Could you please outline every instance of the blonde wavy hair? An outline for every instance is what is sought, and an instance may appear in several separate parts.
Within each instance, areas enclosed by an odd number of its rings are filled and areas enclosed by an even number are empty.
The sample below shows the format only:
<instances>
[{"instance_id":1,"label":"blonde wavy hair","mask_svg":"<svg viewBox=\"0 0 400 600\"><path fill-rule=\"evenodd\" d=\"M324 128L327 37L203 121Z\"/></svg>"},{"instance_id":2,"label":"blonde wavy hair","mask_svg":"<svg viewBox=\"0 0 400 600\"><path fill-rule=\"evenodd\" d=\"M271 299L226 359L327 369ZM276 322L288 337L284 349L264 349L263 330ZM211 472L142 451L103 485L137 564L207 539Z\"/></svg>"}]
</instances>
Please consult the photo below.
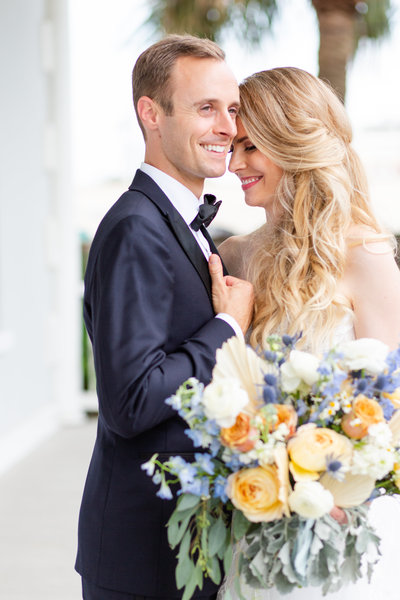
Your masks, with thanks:
<instances>
[{"instance_id":1,"label":"blonde wavy hair","mask_svg":"<svg viewBox=\"0 0 400 600\"><path fill-rule=\"evenodd\" d=\"M284 170L277 191L277 201L282 210L271 234L270 228L257 247L249 265L249 277L255 288L255 314L250 342L262 347L267 335L276 332L294 334L302 332L303 336L298 344L313 350L320 349L330 343L336 326L346 313L352 313L349 302L337 294L337 285L344 273L347 249L347 238L351 224L362 224L387 239L371 210L365 173L357 155L351 146L352 131L344 106L328 85L301 69L288 67L263 71L246 78L240 86L241 105L239 114L250 140L263 154Z\"/></svg>"}]
</instances>

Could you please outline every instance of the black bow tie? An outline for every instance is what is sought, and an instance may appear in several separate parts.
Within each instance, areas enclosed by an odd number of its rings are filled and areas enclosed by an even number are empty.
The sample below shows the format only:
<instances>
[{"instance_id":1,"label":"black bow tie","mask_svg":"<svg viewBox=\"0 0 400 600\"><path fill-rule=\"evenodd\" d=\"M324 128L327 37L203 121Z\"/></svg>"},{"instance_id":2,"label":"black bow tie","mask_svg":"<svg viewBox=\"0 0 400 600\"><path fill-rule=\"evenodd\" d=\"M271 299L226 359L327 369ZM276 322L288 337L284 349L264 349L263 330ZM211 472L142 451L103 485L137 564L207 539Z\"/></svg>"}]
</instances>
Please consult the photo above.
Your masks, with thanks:
<instances>
[{"instance_id":1,"label":"black bow tie","mask_svg":"<svg viewBox=\"0 0 400 600\"><path fill-rule=\"evenodd\" d=\"M199 206L198 213L197 215L190 224L190 226L194 231L198 231L203 224L207 228L216 215L218 211L222 201L216 201L216 197L211 194L204 194L204 203Z\"/></svg>"}]
</instances>

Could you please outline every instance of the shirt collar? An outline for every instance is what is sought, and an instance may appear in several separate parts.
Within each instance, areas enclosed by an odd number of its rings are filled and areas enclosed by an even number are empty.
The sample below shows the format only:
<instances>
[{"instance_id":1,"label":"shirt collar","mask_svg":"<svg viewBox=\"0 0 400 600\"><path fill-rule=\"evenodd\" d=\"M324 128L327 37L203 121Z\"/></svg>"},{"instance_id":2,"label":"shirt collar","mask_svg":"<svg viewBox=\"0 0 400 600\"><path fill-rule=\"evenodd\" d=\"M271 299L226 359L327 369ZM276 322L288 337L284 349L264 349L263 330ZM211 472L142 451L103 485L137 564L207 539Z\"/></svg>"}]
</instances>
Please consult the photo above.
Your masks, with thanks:
<instances>
[{"instance_id":1,"label":"shirt collar","mask_svg":"<svg viewBox=\"0 0 400 600\"><path fill-rule=\"evenodd\" d=\"M140 167L142 171L152 178L154 182L158 185L188 225L193 221L197 214L199 205L202 203L189 189L172 177L164 172L153 166L143 162Z\"/></svg>"}]
</instances>

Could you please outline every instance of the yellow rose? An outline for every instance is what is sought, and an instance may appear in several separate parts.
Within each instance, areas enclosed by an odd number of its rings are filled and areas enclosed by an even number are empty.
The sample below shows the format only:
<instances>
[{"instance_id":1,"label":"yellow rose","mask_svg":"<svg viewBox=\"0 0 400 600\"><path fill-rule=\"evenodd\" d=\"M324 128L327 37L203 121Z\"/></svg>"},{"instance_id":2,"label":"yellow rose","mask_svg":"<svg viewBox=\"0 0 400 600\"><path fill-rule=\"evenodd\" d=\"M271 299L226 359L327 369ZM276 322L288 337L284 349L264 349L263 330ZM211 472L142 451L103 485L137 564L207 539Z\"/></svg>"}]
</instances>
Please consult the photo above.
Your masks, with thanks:
<instances>
[{"instance_id":1,"label":"yellow rose","mask_svg":"<svg viewBox=\"0 0 400 600\"><path fill-rule=\"evenodd\" d=\"M326 471L326 459L329 454L345 463L349 462L353 449L351 442L344 436L330 429L324 428L319 428L312 424L300 428L297 433L288 443L288 452L291 460L290 469L295 480L308 479L318 479L320 472Z\"/></svg>"},{"instance_id":2,"label":"yellow rose","mask_svg":"<svg viewBox=\"0 0 400 600\"><path fill-rule=\"evenodd\" d=\"M400 407L400 388L398 388L393 392L391 393L383 392L383 396L391 401L394 407L394 408L399 409Z\"/></svg>"},{"instance_id":3,"label":"yellow rose","mask_svg":"<svg viewBox=\"0 0 400 600\"><path fill-rule=\"evenodd\" d=\"M277 466L269 465L264 467L256 467L247 469L243 469L232 474L228 477L227 494L236 508L242 511L245 516L249 521L256 522L266 522L283 517L284 504L280 499L280 481Z\"/></svg>"},{"instance_id":4,"label":"yellow rose","mask_svg":"<svg viewBox=\"0 0 400 600\"><path fill-rule=\"evenodd\" d=\"M355 399L353 402L351 411L342 417L341 425L344 433L353 439L360 439L364 437L368 434L368 428L372 425L384 421L384 416L382 408L377 401L360 394Z\"/></svg>"},{"instance_id":5,"label":"yellow rose","mask_svg":"<svg viewBox=\"0 0 400 600\"><path fill-rule=\"evenodd\" d=\"M393 479L395 484L398 489L400 489L400 463L398 462L397 461L394 465L393 469L394 473L394 477Z\"/></svg>"},{"instance_id":6,"label":"yellow rose","mask_svg":"<svg viewBox=\"0 0 400 600\"><path fill-rule=\"evenodd\" d=\"M233 426L229 428L222 428L220 432L220 437L222 444L230 448L233 448L241 452L247 452L253 448L256 442L258 437L256 428L251 426L251 422L250 416L244 413L239 413Z\"/></svg>"}]
</instances>

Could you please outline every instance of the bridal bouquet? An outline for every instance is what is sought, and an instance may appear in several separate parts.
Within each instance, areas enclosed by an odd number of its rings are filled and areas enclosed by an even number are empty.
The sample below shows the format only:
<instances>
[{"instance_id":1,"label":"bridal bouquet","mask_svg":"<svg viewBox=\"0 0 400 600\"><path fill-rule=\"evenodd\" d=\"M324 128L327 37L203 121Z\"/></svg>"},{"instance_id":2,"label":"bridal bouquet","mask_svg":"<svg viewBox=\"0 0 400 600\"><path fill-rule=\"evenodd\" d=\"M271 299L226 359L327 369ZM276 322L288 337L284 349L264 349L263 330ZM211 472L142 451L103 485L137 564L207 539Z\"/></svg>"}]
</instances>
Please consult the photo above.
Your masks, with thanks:
<instances>
[{"instance_id":1,"label":"bridal bouquet","mask_svg":"<svg viewBox=\"0 0 400 600\"><path fill-rule=\"evenodd\" d=\"M166 499L174 497L170 486L178 495L177 505L168 523L168 537L171 547L179 547L176 573L177 589L184 588L183 600L189 600L197 586L201 589L205 575L218 584L222 581L221 561L227 574L232 569L240 598L240 579L255 589L276 586L282 595L299 586L321 586L323 595L361 577L362 559L370 576L379 555L379 540L367 519L368 501L383 493L400 494L400 349L389 353L387 347L377 340L363 339L347 342L327 352L322 359L294 348L297 339L270 335L266 351L260 356L237 337L231 338L218 352L211 383L205 387L194 378L189 379L167 401L188 424L187 434L199 450L191 463L176 455L161 463L155 454L143 467L160 488L157 494Z\"/></svg>"}]
</instances>

